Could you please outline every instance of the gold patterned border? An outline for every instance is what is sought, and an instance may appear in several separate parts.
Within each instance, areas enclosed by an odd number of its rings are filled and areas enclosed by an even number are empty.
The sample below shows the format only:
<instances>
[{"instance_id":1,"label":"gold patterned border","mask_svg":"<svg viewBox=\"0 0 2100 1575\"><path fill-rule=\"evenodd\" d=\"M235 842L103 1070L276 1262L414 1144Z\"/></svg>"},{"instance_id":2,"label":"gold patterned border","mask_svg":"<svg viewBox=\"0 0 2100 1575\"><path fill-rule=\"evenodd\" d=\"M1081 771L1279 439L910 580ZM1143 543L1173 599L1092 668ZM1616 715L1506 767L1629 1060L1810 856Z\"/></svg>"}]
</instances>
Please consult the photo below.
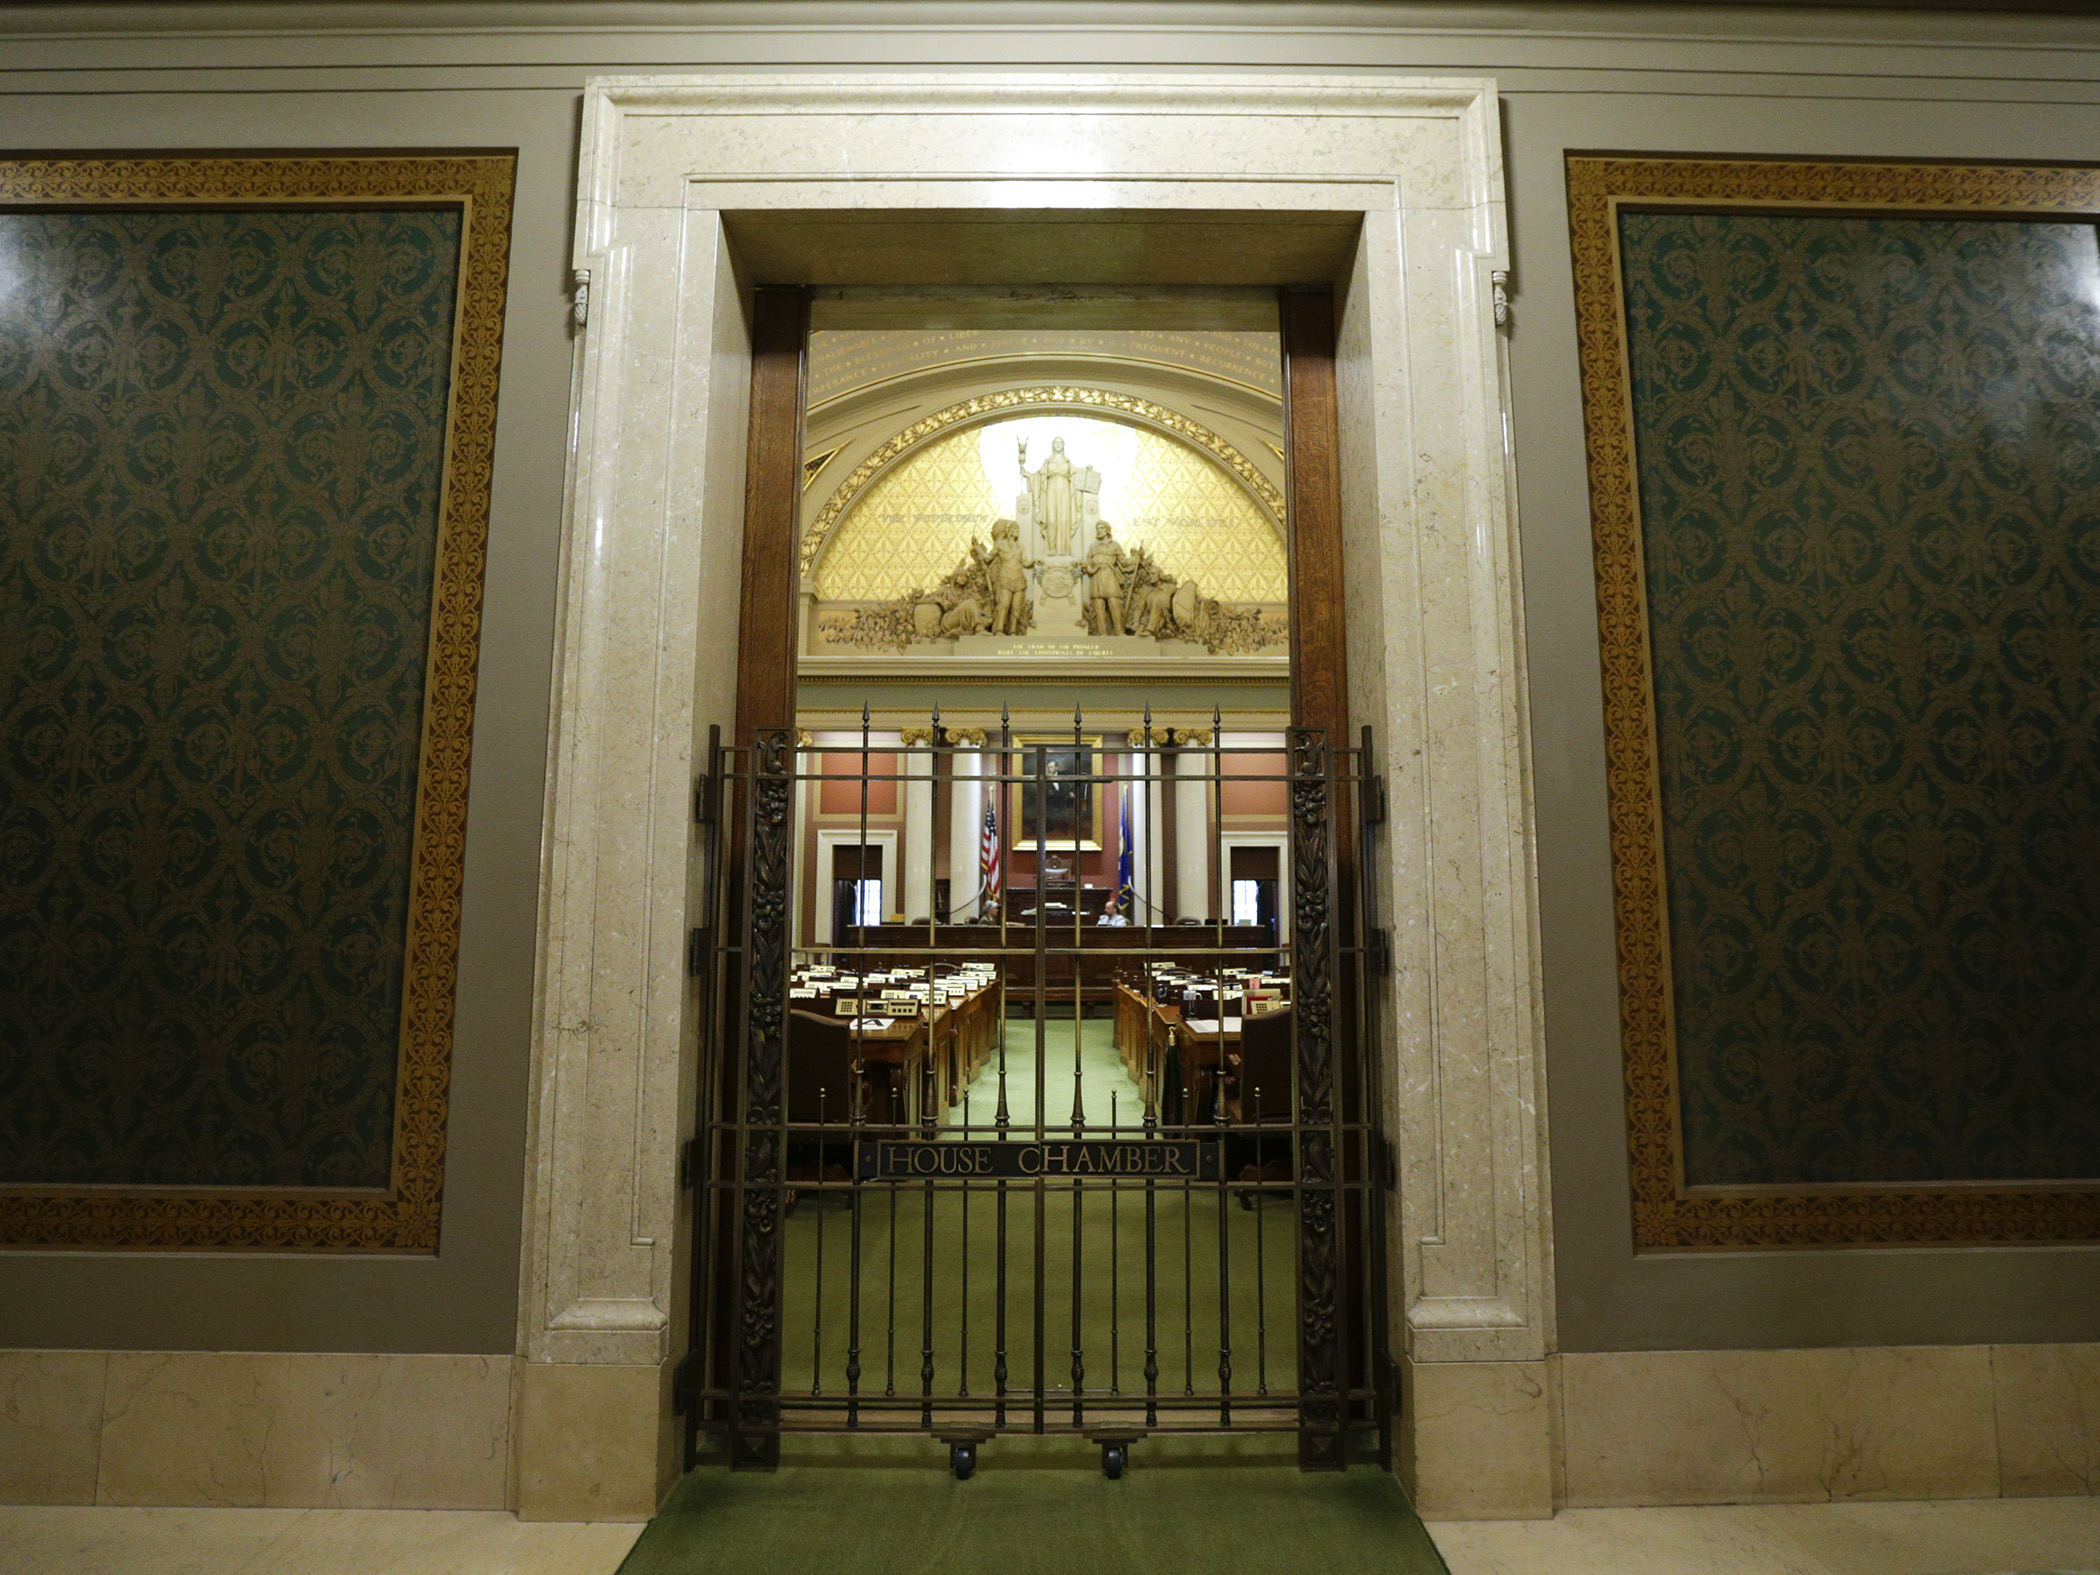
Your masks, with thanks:
<instances>
[{"instance_id":1,"label":"gold patterned border","mask_svg":"<svg viewBox=\"0 0 2100 1575\"><path fill-rule=\"evenodd\" d=\"M1205 453L1227 469L1263 509L1280 531L1286 508L1281 493L1233 444L1170 408L1136 397L1099 389L1068 385L1046 385L1002 391L969 399L936 412L902 429L862 461L830 496L804 534L800 547L800 574L811 577L829 536L851 507L884 471L951 428L983 423L1014 411L1033 408L1063 409L1075 412L1109 411L1168 434Z\"/></svg>"},{"instance_id":2,"label":"gold patterned border","mask_svg":"<svg viewBox=\"0 0 2100 1575\"><path fill-rule=\"evenodd\" d=\"M456 206L461 212L462 242L409 896L391 1185L382 1192L274 1189L195 1191L165 1188L6 1189L0 1192L0 1247L267 1250L299 1252L436 1252L439 1240L471 744L515 171L513 154L352 157L133 157L0 159L0 206L167 207Z\"/></svg>"},{"instance_id":3,"label":"gold patterned border","mask_svg":"<svg viewBox=\"0 0 2100 1575\"><path fill-rule=\"evenodd\" d=\"M1989 216L2100 216L2100 168L1569 155L1567 169L1580 367L1595 555L1607 748L1607 780L1635 1249L1639 1252L1909 1244L2054 1242L2100 1239L2100 1189L2072 1184L1687 1188L1683 1179L1653 686L1618 233L1621 209Z\"/></svg>"}]
</instances>

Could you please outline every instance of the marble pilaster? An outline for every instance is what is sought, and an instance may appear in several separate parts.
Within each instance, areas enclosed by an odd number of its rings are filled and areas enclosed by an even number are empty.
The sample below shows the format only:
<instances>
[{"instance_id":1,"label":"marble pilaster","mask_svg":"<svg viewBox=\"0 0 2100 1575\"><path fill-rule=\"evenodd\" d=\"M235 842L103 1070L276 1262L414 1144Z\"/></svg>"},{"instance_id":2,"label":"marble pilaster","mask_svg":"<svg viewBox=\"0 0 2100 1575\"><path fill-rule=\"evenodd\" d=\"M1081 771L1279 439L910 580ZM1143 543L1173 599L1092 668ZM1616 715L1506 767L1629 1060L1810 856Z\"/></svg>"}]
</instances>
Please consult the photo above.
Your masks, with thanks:
<instances>
[{"instance_id":1,"label":"marble pilaster","mask_svg":"<svg viewBox=\"0 0 2100 1575\"><path fill-rule=\"evenodd\" d=\"M1129 830L1133 896L1128 915L1134 924L1144 922L1143 916L1155 899L1150 877L1150 851L1152 831L1146 787L1142 779L1145 768L1145 751L1133 747L1119 762L1119 792L1127 801L1127 823Z\"/></svg>"},{"instance_id":2,"label":"marble pilaster","mask_svg":"<svg viewBox=\"0 0 2100 1575\"><path fill-rule=\"evenodd\" d=\"M977 748L958 747L950 758L950 820L949 829L950 917L953 922L967 922L978 914L978 863L984 805L983 756ZM983 743L982 732L950 733L958 745Z\"/></svg>"},{"instance_id":3,"label":"marble pilaster","mask_svg":"<svg viewBox=\"0 0 2100 1575\"><path fill-rule=\"evenodd\" d=\"M1173 766L1175 873L1172 918L1213 918L1211 881L1215 850L1213 762L1209 734L1182 734L1179 747L1169 756Z\"/></svg>"},{"instance_id":4,"label":"marble pilaster","mask_svg":"<svg viewBox=\"0 0 2100 1575\"><path fill-rule=\"evenodd\" d=\"M900 736L899 770L904 821L901 911L907 922L921 922L930 918L933 910L934 795L933 758L928 749L934 737L931 728L904 728Z\"/></svg>"}]
</instances>

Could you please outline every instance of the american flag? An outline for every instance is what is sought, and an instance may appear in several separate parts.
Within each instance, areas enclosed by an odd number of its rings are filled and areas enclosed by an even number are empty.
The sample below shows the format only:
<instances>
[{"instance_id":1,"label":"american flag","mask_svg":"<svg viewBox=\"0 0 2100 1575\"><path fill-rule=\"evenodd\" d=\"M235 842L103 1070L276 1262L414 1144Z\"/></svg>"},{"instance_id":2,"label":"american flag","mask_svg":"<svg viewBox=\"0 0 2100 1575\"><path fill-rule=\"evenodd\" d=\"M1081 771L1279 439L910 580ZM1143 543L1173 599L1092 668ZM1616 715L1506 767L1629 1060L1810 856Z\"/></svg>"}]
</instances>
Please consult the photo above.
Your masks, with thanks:
<instances>
[{"instance_id":1,"label":"american flag","mask_svg":"<svg viewBox=\"0 0 2100 1575\"><path fill-rule=\"evenodd\" d=\"M980 882L986 907L995 905L1001 891L1002 876L999 837L993 807L988 801L985 807L980 844Z\"/></svg>"}]
</instances>

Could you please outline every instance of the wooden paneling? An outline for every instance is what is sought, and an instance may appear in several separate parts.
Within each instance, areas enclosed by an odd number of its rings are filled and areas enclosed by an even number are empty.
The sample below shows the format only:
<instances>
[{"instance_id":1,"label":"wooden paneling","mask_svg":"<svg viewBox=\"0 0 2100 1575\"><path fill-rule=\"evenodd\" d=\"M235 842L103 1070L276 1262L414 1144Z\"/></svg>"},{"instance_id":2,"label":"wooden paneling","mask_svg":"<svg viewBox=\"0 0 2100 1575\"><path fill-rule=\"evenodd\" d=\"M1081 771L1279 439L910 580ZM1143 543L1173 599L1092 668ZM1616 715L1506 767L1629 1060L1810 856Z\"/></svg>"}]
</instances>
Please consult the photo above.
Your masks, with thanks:
<instances>
[{"instance_id":1,"label":"wooden paneling","mask_svg":"<svg viewBox=\"0 0 2100 1575\"><path fill-rule=\"evenodd\" d=\"M1347 689L1335 356L1335 317L1331 290L1286 290L1282 297L1289 561L1291 594L1292 718L1295 725L1328 728L1331 741L1341 742L1347 726Z\"/></svg>"},{"instance_id":2,"label":"wooden paneling","mask_svg":"<svg viewBox=\"0 0 2100 1575\"><path fill-rule=\"evenodd\" d=\"M792 726L795 718L798 507L801 481L801 436L808 292L801 288L769 288L756 291L752 339L752 367L736 716L736 741L746 745L758 727Z\"/></svg>"}]
</instances>

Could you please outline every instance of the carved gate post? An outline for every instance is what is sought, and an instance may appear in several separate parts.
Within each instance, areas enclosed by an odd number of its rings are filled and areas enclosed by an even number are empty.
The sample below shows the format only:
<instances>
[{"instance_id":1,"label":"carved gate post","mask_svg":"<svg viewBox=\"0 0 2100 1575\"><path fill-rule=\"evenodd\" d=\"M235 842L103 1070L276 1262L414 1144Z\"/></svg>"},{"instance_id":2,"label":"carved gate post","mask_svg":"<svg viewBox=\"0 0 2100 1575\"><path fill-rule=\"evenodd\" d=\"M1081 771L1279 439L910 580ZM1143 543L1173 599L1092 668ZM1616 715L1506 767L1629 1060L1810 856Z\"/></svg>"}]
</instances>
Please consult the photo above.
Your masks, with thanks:
<instances>
[{"instance_id":1,"label":"carved gate post","mask_svg":"<svg viewBox=\"0 0 2100 1575\"><path fill-rule=\"evenodd\" d=\"M737 1416L733 1464L740 1469L773 1470L779 1463L782 1178L785 1156L783 1070L787 959L788 873L795 735L792 729L761 729L754 735L751 756L745 926L745 1035L739 1123L739 1196Z\"/></svg>"},{"instance_id":2,"label":"carved gate post","mask_svg":"<svg viewBox=\"0 0 2100 1575\"><path fill-rule=\"evenodd\" d=\"M1338 1150L1334 1067L1333 1000L1334 877L1329 743L1323 729L1293 728L1290 734L1294 904L1292 992L1295 1008L1297 1104L1296 1188L1299 1270L1299 1462L1302 1469L1340 1469L1343 1416L1340 1349L1341 1267Z\"/></svg>"}]
</instances>

